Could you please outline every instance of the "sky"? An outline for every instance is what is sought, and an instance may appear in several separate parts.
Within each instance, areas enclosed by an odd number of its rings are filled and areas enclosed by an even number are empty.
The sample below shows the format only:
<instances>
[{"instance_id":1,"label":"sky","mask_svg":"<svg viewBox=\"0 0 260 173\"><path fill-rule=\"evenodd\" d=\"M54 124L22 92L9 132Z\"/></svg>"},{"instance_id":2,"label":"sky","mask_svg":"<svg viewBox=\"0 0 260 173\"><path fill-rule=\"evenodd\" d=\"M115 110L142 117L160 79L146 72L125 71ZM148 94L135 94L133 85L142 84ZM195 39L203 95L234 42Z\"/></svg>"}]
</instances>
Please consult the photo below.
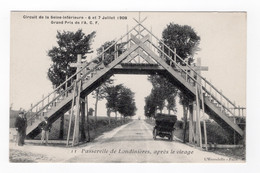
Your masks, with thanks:
<instances>
[{"instance_id":1,"label":"sky","mask_svg":"<svg viewBox=\"0 0 260 173\"><path fill-rule=\"evenodd\" d=\"M117 39L126 33L127 29L127 24L131 29L136 23L133 18L138 19L138 12L40 12L11 12L10 63L10 104L15 109L23 108L28 109L30 105L35 103L41 99L43 94L46 95L52 91L51 83L47 78L47 71L51 64L50 57L47 56L47 51L57 45L56 40L57 30L63 31L75 31L81 28L86 35L95 30L97 33L92 46L93 50L95 50L106 41ZM246 106L246 29L246 13L210 12L190 13L192 12L159 12L155 13L149 12L141 12L141 19L147 16L147 20L143 23L147 28L152 30L153 34L160 38L163 30L170 22L182 25L190 25L201 38L200 49L195 56L195 58L201 57L203 66L208 66L209 70L201 74L210 81L227 96L230 100L235 101L237 105ZM137 108L137 115L143 116L144 98L150 93L152 86L147 80L147 76L143 75L114 75L115 84L123 83L127 87L134 91ZM52 24L52 21L63 21L50 18L52 17L63 16L73 16L94 17L101 18L93 20L98 22L98 24L85 24L84 21L88 22L90 20L70 20L65 24ZM98 115L106 115L105 101L100 101L98 109ZM178 105L178 118L182 115L181 109ZM90 98L90 107L94 107L94 100ZM95 53L87 57L90 58L95 57ZM116 19L110 19L111 17L116 16ZM75 21L81 22L75 25ZM38 17L43 15L44 19ZM50 19L45 19L46 15ZM36 15L37 19L32 18ZM101 19L104 17L108 19ZM121 16L121 19L117 18Z\"/></svg>"}]
</instances>

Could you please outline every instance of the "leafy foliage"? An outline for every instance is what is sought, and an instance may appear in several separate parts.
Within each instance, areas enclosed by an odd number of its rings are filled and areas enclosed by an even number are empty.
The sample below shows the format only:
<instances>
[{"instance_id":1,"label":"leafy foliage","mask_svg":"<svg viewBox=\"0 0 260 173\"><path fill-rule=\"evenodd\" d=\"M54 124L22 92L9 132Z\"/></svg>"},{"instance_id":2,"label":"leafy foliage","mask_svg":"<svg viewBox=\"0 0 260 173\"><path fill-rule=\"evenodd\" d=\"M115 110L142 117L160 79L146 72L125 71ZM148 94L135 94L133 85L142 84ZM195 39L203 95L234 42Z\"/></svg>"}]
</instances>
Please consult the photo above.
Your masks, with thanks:
<instances>
[{"instance_id":1,"label":"leafy foliage","mask_svg":"<svg viewBox=\"0 0 260 173\"><path fill-rule=\"evenodd\" d=\"M58 46L54 46L51 50L48 51L48 56L51 57L52 62L53 62L51 66L48 71L48 77L54 86L57 86L64 82L66 78L66 74L69 77L75 73L77 68L73 68L69 66L70 63L78 61L77 60L77 54L81 54L83 59L87 58L86 57L86 54L92 53L91 46L94 36L95 38L96 32L93 32L87 35L84 34L81 29L80 29L75 32L66 31L60 32L62 31L57 31L57 36L56 34L57 42Z\"/></svg>"},{"instance_id":2,"label":"leafy foliage","mask_svg":"<svg viewBox=\"0 0 260 173\"><path fill-rule=\"evenodd\" d=\"M125 117L130 116L134 116L136 111L136 107L134 99L134 94L130 89L125 87L121 84L120 85L112 86L107 88L107 92L106 101L107 99L106 107L112 111L116 113L117 111Z\"/></svg>"},{"instance_id":3,"label":"leafy foliage","mask_svg":"<svg viewBox=\"0 0 260 173\"><path fill-rule=\"evenodd\" d=\"M93 116L94 109L93 108L89 108L88 113L89 116Z\"/></svg>"},{"instance_id":4,"label":"leafy foliage","mask_svg":"<svg viewBox=\"0 0 260 173\"><path fill-rule=\"evenodd\" d=\"M120 91L123 87L123 86L121 83L120 85L112 86L106 88L106 94L107 92L106 99L107 101L106 106L109 110L110 108L112 112L117 112L118 110L118 96Z\"/></svg>"},{"instance_id":5,"label":"leafy foliage","mask_svg":"<svg viewBox=\"0 0 260 173\"><path fill-rule=\"evenodd\" d=\"M118 97L118 112L124 116L125 117L130 116L134 116L137 109L135 105L134 94L129 88L123 87L120 91Z\"/></svg>"},{"instance_id":6,"label":"leafy foliage","mask_svg":"<svg viewBox=\"0 0 260 173\"><path fill-rule=\"evenodd\" d=\"M147 117L153 117L156 112L157 104L155 103L156 99L153 94L151 94L145 98L145 104L144 109L146 118Z\"/></svg>"},{"instance_id":7,"label":"leafy foliage","mask_svg":"<svg viewBox=\"0 0 260 173\"><path fill-rule=\"evenodd\" d=\"M118 97L118 103L117 108L118 106L118 112L124 116L125 117L130 116L134 116L137 109L135 104L134 95L134 94L129 88L123 87L120 91Z\"/></svg>"},{"instance_id":8,"label":"leafy foliage","mask_svg":"<svg viewBox=\"0 0 260 173\"><path fill-rule=\"evenodd\" d=\"M95 89L93 93L92 92L93 97L99 100L101 100L105 98L107 94L107 90L106 89L113 84L114 80L112 79L108 79L103 83L102 84L102 85Z\"/></svg>"},{"instance_id":9,"label":"leafy foliage","mask_svg":"<svg viewBox=\"0 0 260 173\"><path fill-rule=\"evenodd\" d=\"M162 42L168 46L172 50L176 49L176 53L184 60L187 60L189 64L193 62L193 56L196 51L199 50L198 46L200 42L200 38L193 29L193 28L185 24L184 26L172 23L171 23L162 31ZM150 117L155 114L157 108L161 111L165 105L165 100L167 100L167 106L168 112L172 111L176 111L176 102L175 98L178 92L177 88L168 80L162 76L156 75L151 75L153 76L148 76L148 80L153 84L153 88L149 96L145 98L146 105L145 106L145 115ZM182 93L179 94L181 100L180 103L185 106L189 104L190 99ZM172 51L171 53L168 48L164 46L164 52L174 58ZM181 61L177 59L177 63L184 65ZM163 45L161 42L160 46L163 47Z\"/></svg>"},{"instance_id":10,"label":"leafy foliage","mask_svg":"<svg viewBox=\"0 0 260 173\"><path fill-rule=\"evenodd\" d=\"M113 61L115 57L115 53L116 53L115 47L117 47L117 51L120 56L124 50L122 44L117 44L114 46L111 45L115 44L115 41L109 41L107 42L106 42L97 49L97 54L100 55L98 54L103 55L98 57L97 61L93 61L96 63L98 63L102 62L102 56L104 59L103 61L104 65L107 65ZM113 81L112 79L108 79L99 87L95 89L92 93L93 97L96 99L95 106L95 118L97 121L97 113L98 105L98 101L103 99L106 97L107 93L106 94L107 90L106 90L112 83L113 85ZM109 50L106 50L107 49ZM103 52L104 51L106 52Z\"/></svg>"},{"instance_id":11,"label":"leafy foliage","mask_svg":"<svg viewBox=\"0 0 260 173\"><path fill-rule=\"evenodd\" d=\"M103 51L105 51L103 57L104 55L104 65L107 65L112 62L115 58L115 54L117 53L119 57L125 50L124 46L126 45L125 41L124 43L119 43L115 44L115 41L107 41L109 42L105 42L102 46L97 49L97 53L100 54L102 54ZM102 56L99 56L97 62L101 62L102 60ZM113 46L111 45L116 44Z\"/></svg>"},{"instance_id":12,"label":"leafy foliage","mask_svg":"<svg viewBox=\"0 0 260 173\"><path fill-rule=\"evenodd\" d=\"M192 27L187 25L182 25L171 23L163 30L162 35L162 42L168 46L171 50L175 50L173 49L176 48L176 52L183 60L187 59L189 64L193 62L194 61L193 57L195 53L199 48L198 46L200 42L200 38L196 33ZM169 50L166 48L164 48L165 53L167 54ZM177 59L177 63L181 61ZM170 56L173 56L172 52Z\"/></svg>"},{"instance_id":13,"label":"leafy foliage","mask_svg":"<svg viewBox=\"0 0 260 173\"><path fill-rule=\"evenodd\" d=\"M151 94L147 97L145 99L146 104L144 108L145 110L145 115L149 117L153 116L155 114L156 110L157 109L162 110L165 106L165 102L166 100L168 104L166 106L168 110L169 114L171 110L172 111L176 111L176 103L175 98L177 94L177 88L166 78L162 76L158 75L151 75L153 76L148 76L148 81L152 82L153 88L151 91Z\"/></svg>"}]
</instances>

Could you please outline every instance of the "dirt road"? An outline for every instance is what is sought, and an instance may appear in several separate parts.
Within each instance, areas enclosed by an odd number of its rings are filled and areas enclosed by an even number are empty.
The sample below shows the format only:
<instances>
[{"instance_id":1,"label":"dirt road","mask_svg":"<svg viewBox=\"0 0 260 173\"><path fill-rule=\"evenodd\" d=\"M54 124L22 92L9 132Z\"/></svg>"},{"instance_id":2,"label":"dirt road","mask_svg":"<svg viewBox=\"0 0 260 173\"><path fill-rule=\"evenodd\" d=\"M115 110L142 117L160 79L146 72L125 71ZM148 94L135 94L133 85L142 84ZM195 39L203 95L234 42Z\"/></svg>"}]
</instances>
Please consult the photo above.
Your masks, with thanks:
<instances>
[{"instance_id":1,"label":"dirt road","mask_svg":"<svg viewBox=\"0 0 260 173\"><path fill-rule=\"evenodd\" d=\"M168 139L164 139L158 138L157 140L153 140L152 135L152 126L141 120L135 120L127 124L122 126L104 134L98 138L93 142L86 144L88 145L74 148L63 148L47 146L37 146L25 145L24 147L10 146L10 148L31 152L35 154L43 154L50 158L49 162L139 162L137 163L150 162L175 163L178 162L211 162L243 162L242 160L238 160L231 158L200 150L177 141L168 141Z\"/></svg>"}]
</instances>

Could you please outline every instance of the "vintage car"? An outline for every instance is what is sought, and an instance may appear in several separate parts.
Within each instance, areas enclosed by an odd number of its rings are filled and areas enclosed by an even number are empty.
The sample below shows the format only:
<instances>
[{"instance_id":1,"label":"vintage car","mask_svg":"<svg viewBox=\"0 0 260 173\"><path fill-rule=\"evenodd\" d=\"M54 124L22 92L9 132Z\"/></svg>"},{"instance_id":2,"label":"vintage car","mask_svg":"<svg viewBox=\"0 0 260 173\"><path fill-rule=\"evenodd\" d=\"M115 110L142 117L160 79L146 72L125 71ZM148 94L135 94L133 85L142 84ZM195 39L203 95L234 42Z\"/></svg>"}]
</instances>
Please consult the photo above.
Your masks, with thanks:
<instances>
[{"instance_id":1,"label":"vintage car","mask_svg":"<svg viewBox=\"0 0 260 173\"><path fill-rule=\"evenodd\" d=\"M177 117L176 115L172 115L157 113L155 116L155 126L153 130L153 139L156 140L156 136L159 136L163 138L163 137L167 137L169 140L173 140L173 133L175 129L174 127L176 120L177 122Z\"/></svg>"}]
</instances>

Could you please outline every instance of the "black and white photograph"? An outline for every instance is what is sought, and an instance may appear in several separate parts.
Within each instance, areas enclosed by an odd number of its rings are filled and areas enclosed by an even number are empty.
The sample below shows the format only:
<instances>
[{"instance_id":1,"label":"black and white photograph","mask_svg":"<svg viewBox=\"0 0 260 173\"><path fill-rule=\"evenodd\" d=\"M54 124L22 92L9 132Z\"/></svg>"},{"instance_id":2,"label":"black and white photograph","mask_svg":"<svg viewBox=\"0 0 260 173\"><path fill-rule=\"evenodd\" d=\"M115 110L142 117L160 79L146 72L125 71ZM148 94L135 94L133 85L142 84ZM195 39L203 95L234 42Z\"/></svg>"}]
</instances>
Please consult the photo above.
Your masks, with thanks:
<instances>
[{"instance_id":1,"label":"black and white photograph","mask_svg":"<svg viewBox=\"0 0 260 173\"><path fill-rule=\"evenodd\" d=\"M246 75L247 49L247 11L228 12L185 12L163 11L122 11L118 12L100 11L85 12L59 11L10 11L10 71L9 128L9 163L16 163L246 163L247 127Z\"/></svg>"}]
</instances>

